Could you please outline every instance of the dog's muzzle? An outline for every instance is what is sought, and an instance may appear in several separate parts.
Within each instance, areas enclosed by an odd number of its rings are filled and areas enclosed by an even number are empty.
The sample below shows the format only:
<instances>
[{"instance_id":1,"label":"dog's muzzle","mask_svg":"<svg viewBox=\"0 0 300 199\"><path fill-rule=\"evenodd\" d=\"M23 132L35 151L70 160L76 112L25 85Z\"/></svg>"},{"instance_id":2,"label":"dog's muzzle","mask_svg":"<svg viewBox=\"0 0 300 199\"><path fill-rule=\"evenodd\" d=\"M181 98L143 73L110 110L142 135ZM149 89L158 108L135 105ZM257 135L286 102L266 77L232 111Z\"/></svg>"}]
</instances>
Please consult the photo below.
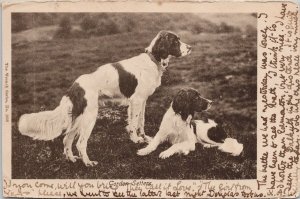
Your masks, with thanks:
<instances>
[{"instance_id":1,"label":"dog's muzzle","mask_svg":"<svg viewBox=\"0 0 300 199\"><path fill-rule=\"evenodd\" d=\"M180 47L181 55L181 56L185 56L191 53L192 49L192 47L191 46L186 44L182 42L181 43Z\"/></svg>"},{"instance_id":2,"label":"dog's muzzle","mask_svg":"<svg viewBox=\"0 0 300 199\"><path fill-rule=\"evenodd\" d=\"M208 101L207 108L204 110L206 111L210 109L213 103L213 101L211 100L206 100Z\"/></svg>"}]
</instances>

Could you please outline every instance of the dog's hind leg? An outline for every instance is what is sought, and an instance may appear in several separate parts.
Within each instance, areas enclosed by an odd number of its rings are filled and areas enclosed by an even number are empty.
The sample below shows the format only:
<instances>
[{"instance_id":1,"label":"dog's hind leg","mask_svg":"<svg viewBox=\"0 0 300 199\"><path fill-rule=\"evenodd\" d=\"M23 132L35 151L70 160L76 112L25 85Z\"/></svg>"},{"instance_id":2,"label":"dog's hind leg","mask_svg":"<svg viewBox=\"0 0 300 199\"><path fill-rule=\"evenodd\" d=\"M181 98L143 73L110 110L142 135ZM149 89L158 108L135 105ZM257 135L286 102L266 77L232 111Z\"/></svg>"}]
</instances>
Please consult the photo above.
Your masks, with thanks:
<instances>
[{"instance_id":1,"label":"dog's hind leg","mask_svg":"<svg viewBox=\"0 0 300 199\"><path fill-rule=\"evenodd\" d=\"M64 148L64 153L67 159L73 162L76 162L77 158L78 160L79 158L78 156L74 156L72 150L72 144L75 138L76 134L76 129L68 129L66 132L66 134L63 140Z\"/></svg>"},{"instance_id":2,"label":"dog's hind leg","mask_svg":"<svg viewBox=\"0 0 300 199\"><path fill-rule=\"evenodd\" d=\"M79 136L76 146L78 150L80 158L82 158L83 163L87 166L94 166L98 164L98 162L96 161L91 161L88 156L87 153L87 144L88 140L96 122L98 111L98 105L97 98L89 98L92 99L97 99L93 101L92 100L88 101L90 102L84 111L81 117L82 117L78 126Z\"/></svg>"},{"instance_id":3,"label":"dog's hind leg","mask_svg":"<svg viewBox=\"0 0 300 199\"><path fill-rule=\"evenodd\" d=\"M96 161L91 161L88 156L87 153L87 144L88 138L89 138L95 124L96 120L96 116L93 118L89 117L85 117L82 125L80 131L80 133L76 146L78 150L80 158L82 158L83 163L87 166L94 166L98 164L98 162Z\"/></svg>"}]
</instances>

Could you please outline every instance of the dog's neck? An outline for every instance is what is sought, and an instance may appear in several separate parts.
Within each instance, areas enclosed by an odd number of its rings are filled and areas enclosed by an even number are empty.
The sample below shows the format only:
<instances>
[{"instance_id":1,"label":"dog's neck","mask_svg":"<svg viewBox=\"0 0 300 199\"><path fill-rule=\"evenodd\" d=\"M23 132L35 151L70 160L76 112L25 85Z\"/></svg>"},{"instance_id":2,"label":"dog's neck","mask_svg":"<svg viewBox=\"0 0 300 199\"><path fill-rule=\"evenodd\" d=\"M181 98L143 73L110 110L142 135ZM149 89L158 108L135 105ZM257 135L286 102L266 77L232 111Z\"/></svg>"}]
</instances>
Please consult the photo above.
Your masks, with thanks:
<instances>
[{"instance_id":1,"label":"dog's neck","mask_svg":"<svg viewBox=\"0 0 300 199\"><path fill-rule=\"evenodd\" d=\"M191 120L190 125L191 128L193 128L193 133L197 136L196 122L193 120Z\"/></svg>"},{"instance_id":2,"label":"dog's neck","mask_svg":"<svg viewBox=\"0 0 300 199\"><path fill-rule=\"evenodd\" d=\"M170 57L169 57L165 59L157 60L153 55L151 52L146 52L150 58L157 66L159 71L163 71L162 72L166 71L166 70L168 66Z\"/></svg>"},{"instance_id":3,"label":"dog's neck","mask_svg":"<svg viewBox=\"0 0 300 199\"><path fill-rule=\"evenodd\" d=\"M190 114L190 116L189 114L186 120L184 120L182 119L180 114L177 114L174 110L172 106L173 102L172 102L168 111L170 111L171 114L176 116L176 117L180 118L181 121L185 123L185 125L190 127L191 128L192 128L191 123L194 122L193 117L194 116Z\"/></svg>"}]
</instances>

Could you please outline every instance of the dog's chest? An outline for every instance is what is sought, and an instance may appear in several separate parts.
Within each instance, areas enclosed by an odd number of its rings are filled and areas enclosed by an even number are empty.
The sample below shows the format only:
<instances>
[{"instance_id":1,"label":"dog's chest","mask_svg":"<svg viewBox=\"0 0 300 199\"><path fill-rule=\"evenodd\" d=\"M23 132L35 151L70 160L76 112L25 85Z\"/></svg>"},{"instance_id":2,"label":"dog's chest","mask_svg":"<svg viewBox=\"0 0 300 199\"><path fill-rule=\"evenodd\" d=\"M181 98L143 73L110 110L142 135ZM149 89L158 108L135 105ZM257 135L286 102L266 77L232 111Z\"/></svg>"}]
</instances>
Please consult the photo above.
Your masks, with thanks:
<instances>
[{"instance_id":1,"label":"dog's chest","mask_svg":"<svg viewBox=\"0 0 300 199\"><path fill-rule=\"evenodd\" d=\"M171 133L168 137L168 141L172 144L180 143L186 141L188 137L184 132L178 133L180 132L175 132L177 133Z\"/></svg>"},{"instance_id":2,"label":"dog's chest","mask_svg":"<svg viewBox=\"0 0 300 199\"><path fill-rule=\"evenodd\" d=\"M145 73L144 77L140 79L141 83L141 87L145 89L145 90L149 92L148 94L151 95L153 94L157 87L159 87L161 84L161 75L163 74L152 72L152 74L150 73Z\"/></svg>"},{"instance_id":3,"label":"dog's chest","mask_svg":"<svg viewBox=\"0 0 300 199\"><path fill-rule=\"evenodd\" d=\"M177 124L173 126L168 137L169 142L173 144L179 143L190 140L190 141L194 140L195 136L193 133L193 129L184 121L178 118Z\"/></svg>"},{"instance_id":4,"label":"dog's chest","mask_svg":"<svg viewBox=\"0 0 300 199\"><path fill-rule=\"evenodd\" d=\"M136 88L136 93L138 93L138 95L143 95L148 96L153 94L157 87L161 86L161 81L162 71L159 70L155 63L153 63L147 54L141 54L141 55L131 59L125 60L124 60L120 63L123 64L125 69L129 72L134 75L138 82L138 84Z\"/></svg>"},{"instance_id":5,"label":"dog's chest","mask_svg":"<svg viewBox=\"0 0 300 199\"><path fill-rule=\"evenodd\" d=\"M138 80L137 92L142 94L146 96L149 96L153 94L157 87L159 87L161 84L161 80L162 72L155 70L152 69L154 68L143 68L145 69L140 69L139 73L136 72L136 76Z\"/></svg>"}]
</instances>

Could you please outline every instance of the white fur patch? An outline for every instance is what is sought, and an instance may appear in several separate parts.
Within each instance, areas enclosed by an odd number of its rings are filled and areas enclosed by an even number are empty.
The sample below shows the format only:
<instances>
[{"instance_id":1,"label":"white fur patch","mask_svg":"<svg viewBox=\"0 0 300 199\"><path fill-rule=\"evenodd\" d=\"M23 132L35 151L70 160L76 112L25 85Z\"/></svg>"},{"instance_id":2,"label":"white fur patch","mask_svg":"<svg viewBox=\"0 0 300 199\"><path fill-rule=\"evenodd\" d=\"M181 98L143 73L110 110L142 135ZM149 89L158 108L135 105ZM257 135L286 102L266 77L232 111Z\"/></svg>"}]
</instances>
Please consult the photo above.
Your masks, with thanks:
<instances>
[{"instance_id":1,"label":"white fur patch","mask_svg":"<svg viewBox=\"0 0 300 199\"><path fill-rule=\"evenodd\" d=\"M228 138L226 138L223 144L222 144L217 148L220 150L224 152L229 153L234 156L236 156L240 155L243 150L243 144L239 143L238 143L236 139Z\"/></svg>"},{"instance_id":2,"label":"white fur patch","mask_svg":"<svg viewBox=\"0 0 300 199\"><path fill-rule=\"evenodd\" d=\"M51 111L44 111L36 113L26 114L22 115L19 120L18 126L19 130L22 135L26 135L32 137L33 139L46 140L51 140L57 137L61 134L63 130L67 129L70 124L71 126L72 118L69 113L72 109L72 104L68 97L63 97L61 101L59 106L55 109Z\"/></svg>"},{"instance_id":3,"label":"white fur patch","mask_svg":"<svg viewBox=\"0 0 300 199\"><path fill-rule=\"evenodd\" d=\"M195 149L196 138L190 125L187 121L182 120L180 115L176 114L173 109L171 104L170 108L166 112L161 123L159 130L152 140L150 142L147 147L141 149L136 153L139 155L146 155L150 153L155 150L160 143L167 141L173 144L170 148L160 154L159 157L164 159L169 157L174 154L179 153L187 155L190 151L194 151Z\"/></svg>"}]
</instances>

